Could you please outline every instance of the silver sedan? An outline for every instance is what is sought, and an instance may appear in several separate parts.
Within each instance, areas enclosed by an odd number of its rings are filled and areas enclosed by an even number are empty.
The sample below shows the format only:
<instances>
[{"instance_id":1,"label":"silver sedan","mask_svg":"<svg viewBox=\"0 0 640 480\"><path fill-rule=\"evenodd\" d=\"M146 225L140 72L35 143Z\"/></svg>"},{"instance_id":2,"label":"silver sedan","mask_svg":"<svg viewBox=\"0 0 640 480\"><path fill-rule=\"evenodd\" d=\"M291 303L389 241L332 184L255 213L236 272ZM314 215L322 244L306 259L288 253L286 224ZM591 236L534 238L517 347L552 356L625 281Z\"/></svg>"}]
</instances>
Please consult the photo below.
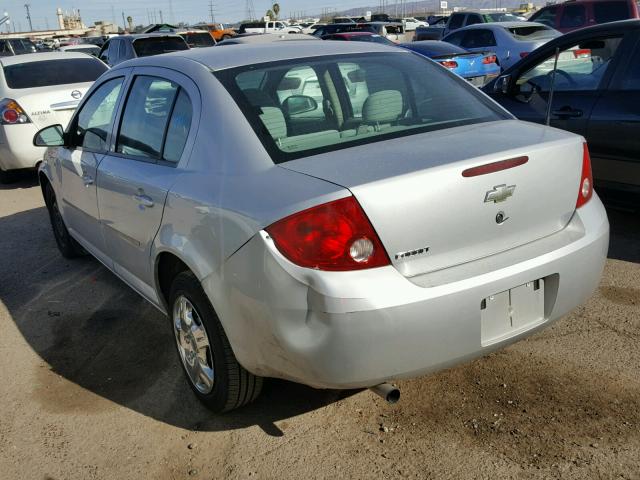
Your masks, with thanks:
<instances>
[{"instance_id":1,"label":"silver sedan","mask_svg":"<svg viewBox=\"0 0 640 480\"><path fill-rule=\"evenodd\" d=\"M558 31L546 25L533 22L498 22L492 23L474 24L455 31L443 38L443 41L456 45L473 52L490 51L496 53L499 65L505 70L537 48L554 38L562 34Z\"/></svg>"},{"instance_id":2,"label":"silver sedan","mask_svg":"<svg viewBox=\"0 0 640 480\"><path fill-rule=\"evenodd\" d=\"M193 392L215 412L246 405L260 393L263 377L279 377L321 388L373 387L393 380L426 374L501 348L550 324L586 300L598 285L608 246L608 221L601 202L593 191L588 149L581 137L551 128L520 122L477 90L433 62L402 49L357 42L284 42L272 44L203 49L127 61L104 74L90 90L65 132L57 125L40 131L33 143L48 147L39 175L57 244L66 258L90 253L170 318L179 356Z\"/></svg>"}]
</instances>

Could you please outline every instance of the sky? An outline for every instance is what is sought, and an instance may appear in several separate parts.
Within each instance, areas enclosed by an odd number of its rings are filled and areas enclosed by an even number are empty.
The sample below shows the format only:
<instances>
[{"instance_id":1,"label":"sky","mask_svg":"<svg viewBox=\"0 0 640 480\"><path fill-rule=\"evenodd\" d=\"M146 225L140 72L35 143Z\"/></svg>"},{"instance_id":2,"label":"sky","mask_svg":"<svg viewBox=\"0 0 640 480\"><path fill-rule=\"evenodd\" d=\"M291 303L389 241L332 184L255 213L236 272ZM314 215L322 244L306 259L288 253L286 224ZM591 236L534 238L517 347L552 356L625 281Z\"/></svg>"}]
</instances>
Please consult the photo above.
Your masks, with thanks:
<instances>
[{"instance_id":1,"label":"sky","mask_svg":"<svg viewBox=\"0 0 640 480\"><path fill-rule=\"evenodd\" d=\"M156 20L160 21L160 11L165 22L176 22L183 21L191 23L209 19L209 0L34 0L4 0L1 5L11 18L11 30L24 31L29 30L24 3L30 3L31 18L34 30L39 29L54 28L57 23L55 11L57 7L69 11L74 8L80 9L81 16L85 25L92 25L94 21L100 20L115 21L122 26L122 12L127 16L132 16L134 24L148 24L154 13ZM281 8L281 16L288 17L290 12L304 12L308 15L317 14L326 8L341 10L360 6L377 5L380 0L351 0L347 2L336 0L281 0L280 4ZM246 0L213 0L215 17L217 22L232 22L244 19ZM270 0L251 0L256 14L259 18L271 7Z\"/></svg>"}]
</instances>

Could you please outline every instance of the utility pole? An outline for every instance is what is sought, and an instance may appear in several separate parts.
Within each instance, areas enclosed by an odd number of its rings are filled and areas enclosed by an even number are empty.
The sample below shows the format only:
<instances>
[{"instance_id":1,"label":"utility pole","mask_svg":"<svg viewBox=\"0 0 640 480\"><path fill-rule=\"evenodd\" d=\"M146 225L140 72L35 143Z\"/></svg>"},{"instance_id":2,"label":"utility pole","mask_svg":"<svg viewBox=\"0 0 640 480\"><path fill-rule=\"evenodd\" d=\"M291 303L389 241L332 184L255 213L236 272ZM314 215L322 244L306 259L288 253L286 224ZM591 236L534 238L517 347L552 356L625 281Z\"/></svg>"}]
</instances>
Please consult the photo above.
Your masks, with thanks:
<instances>
[{"instance_id":1,"label":"utility pole","mask_svg":"<svg viewBox=\"0 0 640 480\"><path fill-rule=\"evenodd\" d=\"M211 23L215 23L214 6L213 0L210 0L209 3L209 13L210 21Z\"/></svg>"},{"instance_id":2,"label":"utility pole","mask_svg":"<svg viewBox=\"0 0 640 480\"><path fill-rule=\"evenodd\" d=\"M30 4L25 4L24 6L26 10L26 17L29 23L30 31L33 31L33 28L30 13Z\"/></svg>"},{"instance_id":3,"label":"utility pole","mask_svg":"<svg viewBox=\"0 0 640 480\"><path fill-rule=\"evenodd\" d=\"M160 22L162 24L164 23L163 19L163 15L162 10L159 10Z\"/></svg>"},{"instance_id":4,"label":"utility pole","mask_svg":"<svg viewBox=\"0 0 640 480\"><path fill-rule=\"evenodd\" d=\"M172 0L169 0L169 22L172 24L176 23L175 22L174 12L173 11Z\"/></svg>"},{"instance_id":5,"label":"utility pole","mask_svg":"<svg viewBox=\"0 0 640 480\"><path fill-rule=\"evenodd\" d=\"M123 31L126 31L127 30L125 16L124 12L122 10L121 14L122 12L123 29Z\"/></svg>"}]
</instances>

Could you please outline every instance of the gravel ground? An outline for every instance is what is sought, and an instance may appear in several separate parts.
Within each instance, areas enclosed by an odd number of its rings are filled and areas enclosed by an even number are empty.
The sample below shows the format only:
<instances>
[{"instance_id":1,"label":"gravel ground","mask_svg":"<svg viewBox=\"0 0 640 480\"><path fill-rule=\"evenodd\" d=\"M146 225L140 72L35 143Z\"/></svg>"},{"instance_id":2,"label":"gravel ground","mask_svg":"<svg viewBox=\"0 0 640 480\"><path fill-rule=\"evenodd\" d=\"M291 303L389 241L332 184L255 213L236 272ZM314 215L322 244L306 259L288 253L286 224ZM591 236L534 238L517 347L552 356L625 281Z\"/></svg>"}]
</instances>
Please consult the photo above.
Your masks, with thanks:
<instances>
[{"instance_id":1,"label":"gravel ground","mask_svg":"<svg viewBox=\"0 0 640 480\"><path fill-rule=\"evenodd\" d=\"M612 228L611 250L601 285L589 302L542 333L487 357L429 377L401 382L402 398L398 405L388 405L368 391L352 392L319 391L283 381L269 381L261 398L246 409L215 417L197 403L182 377L167 320L92 258L66 262L57 252L38 186L27 180L0 189L0 323L0 479L90 479L401 478L611 478L640 479L640 215L609 211Z\"/></svg>"}]
</instances>

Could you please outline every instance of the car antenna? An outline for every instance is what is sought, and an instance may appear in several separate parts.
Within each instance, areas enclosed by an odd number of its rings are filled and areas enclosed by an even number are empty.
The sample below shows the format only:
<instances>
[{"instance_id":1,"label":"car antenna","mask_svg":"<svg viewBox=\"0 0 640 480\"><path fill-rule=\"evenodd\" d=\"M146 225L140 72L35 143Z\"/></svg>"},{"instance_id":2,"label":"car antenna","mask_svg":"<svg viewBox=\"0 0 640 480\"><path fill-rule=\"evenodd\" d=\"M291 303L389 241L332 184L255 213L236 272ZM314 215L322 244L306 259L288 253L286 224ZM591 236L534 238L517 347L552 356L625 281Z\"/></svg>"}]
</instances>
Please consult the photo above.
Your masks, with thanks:
<instances>
[{"instance_id":1,"label":"car antenna","mask_svg":"<svg viewBox=\"0 0 640 480\"><path fill-rule=\"evenodd\" d=\"M556 73L559 56L559 52L560 50L558 46L555 50L554 67L552 71L551 83L549 93L548 103L547 108L545 120L545 125L548 126L550 125L551 115L553 100L555 85Z\"/></svg>"}]
</instances>

